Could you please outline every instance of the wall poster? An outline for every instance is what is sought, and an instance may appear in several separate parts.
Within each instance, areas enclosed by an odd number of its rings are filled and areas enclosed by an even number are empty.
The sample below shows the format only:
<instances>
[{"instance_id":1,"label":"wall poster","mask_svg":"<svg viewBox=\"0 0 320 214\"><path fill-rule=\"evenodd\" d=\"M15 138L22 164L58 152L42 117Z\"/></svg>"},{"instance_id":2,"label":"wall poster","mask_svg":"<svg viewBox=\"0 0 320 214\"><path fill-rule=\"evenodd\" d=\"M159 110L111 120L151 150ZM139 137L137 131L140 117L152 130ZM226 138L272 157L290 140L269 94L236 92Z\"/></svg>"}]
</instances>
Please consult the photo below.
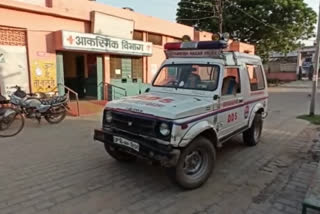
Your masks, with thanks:
<instances>
[{"instance_id":1,"label":"wall poster","mask_svg":"<svg viewBox=\"0 0 320 214\"><path fill-rule=\"evenodd\" d=\"M57 86L56 71L56 64L54 61L40 60L36 60L32 62L31 71L31 79L32 91L35 92L51 92L56 89L54 88Z\"/></svg>"}]
</instances>

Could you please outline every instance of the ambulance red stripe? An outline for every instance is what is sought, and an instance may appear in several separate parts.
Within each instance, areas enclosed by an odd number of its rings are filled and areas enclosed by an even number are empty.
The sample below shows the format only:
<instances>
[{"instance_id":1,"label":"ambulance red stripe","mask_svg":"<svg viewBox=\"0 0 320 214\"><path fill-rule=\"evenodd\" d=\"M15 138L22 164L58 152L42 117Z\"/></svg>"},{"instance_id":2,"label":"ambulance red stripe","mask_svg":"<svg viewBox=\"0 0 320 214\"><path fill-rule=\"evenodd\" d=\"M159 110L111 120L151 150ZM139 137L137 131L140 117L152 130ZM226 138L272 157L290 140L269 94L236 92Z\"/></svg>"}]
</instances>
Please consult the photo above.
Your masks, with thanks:
<instances>
[{"instance_id":1,"label":"ambulance red stripe","mask_svg":"<svg viewBox=\"0 0 320 214\"><path fill-rule=\"evenodd\" d=\"M209 112L187 121L179 123L175 122L173 123L176 125L183 125L191 123L205 118L211 116L216 115L216 114L232 110L249 104L263 100L267 99L269 97L267 96L264 97L252 100L239 104L227 107ZM141 117L141 118L156 119L161 121L172 122L172 120L165 118L156 116L149 114L141 113L137 112L133 112L128 110L116 108L108 108L108 109L113 111L120 112Z\"/></svg>"},{"instance_id":2,"label":"ambulance red stripe","mask_svg":"<svg viewBox=\"0 0 320 214\"><path fill-rule=\"evenodd\" d=\"M179 123L173 123L176 125L182 125L191 123L196 121L199 120L203 119L210 116L216 115L216 114L232 110L236 108L238 108L252 103L257 102L261 100L264 100L268 98L268 96L265 97L256 99L232 106L216 110L213 111L205 114L198 117L185 122Z\"/></svg>"}]
</instances>

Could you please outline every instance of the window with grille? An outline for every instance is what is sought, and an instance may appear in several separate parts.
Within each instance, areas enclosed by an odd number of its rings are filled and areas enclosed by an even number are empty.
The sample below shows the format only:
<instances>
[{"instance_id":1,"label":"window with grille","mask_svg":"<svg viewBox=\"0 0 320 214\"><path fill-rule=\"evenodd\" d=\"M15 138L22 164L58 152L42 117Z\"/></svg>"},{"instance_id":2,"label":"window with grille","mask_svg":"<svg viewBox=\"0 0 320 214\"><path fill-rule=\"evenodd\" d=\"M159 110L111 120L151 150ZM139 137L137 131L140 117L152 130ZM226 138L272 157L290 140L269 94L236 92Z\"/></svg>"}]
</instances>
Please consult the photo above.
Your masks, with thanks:
<instances>
[{"instance_id":1,"label":"window with grille","mask_svg":"<svg viewBox=\"0 0 320 214\"><path fill-rule=\"evenodd\" d=\"M139 31L134 31L133 35L133 39L136 40L144 41L143 40L143 32Z\"/></svg>"},{"instance_id":2,"label":"window with grille","mask_svg":"<svg viewBox=\"0 0 320 214\"><path fill-rule=\"evenodd\" d=\"M0 25L0 45L17 46L25 46L26 44L26 32L23 30L14 28L2 27Z\"/></svg>"},{"instance_id":3,"label":"window with grille","mask_svg":"<svg viewBox=\"0 0 320 214\"><path fill-rule=\"evenodd\" d=\"M132 79L142 79L143 77L143 58L141 57L137 58L132 58Z\"/></svg>"},{"instance_id":4,"label":"window with grille","mask_svg":"<svg viewBox=\"0 0 320 214\"><path fill-rule=\"evenodd\" d=\"M122 77L122 61L121 63L122 57L118 56L111 56L110 59L110 78L113 79L121 79Z\"/></svg>"},{"instance_id":5,"label":"window with grille","mask_svg":"<svg viewBox=\"0 0 320 214\"><path fill-rule=\"evenodd\" d=\"M111 56L110 59L110 78L113 79L120 79L124 78L123 75L126 76L127 76L124 72L124 69L126 69L125 71L130 71L131 69L131 73L130 77L135 80L141 79L142 81L143 77L143 57L124 58L125 57L117 56ZM131 64L127 65L132 68L130 69L127 68L129 67L123 67L124 65L125 64L121 61L124 59L131 59L129 62L131 61Z\"/></svg>"}]
</instances>

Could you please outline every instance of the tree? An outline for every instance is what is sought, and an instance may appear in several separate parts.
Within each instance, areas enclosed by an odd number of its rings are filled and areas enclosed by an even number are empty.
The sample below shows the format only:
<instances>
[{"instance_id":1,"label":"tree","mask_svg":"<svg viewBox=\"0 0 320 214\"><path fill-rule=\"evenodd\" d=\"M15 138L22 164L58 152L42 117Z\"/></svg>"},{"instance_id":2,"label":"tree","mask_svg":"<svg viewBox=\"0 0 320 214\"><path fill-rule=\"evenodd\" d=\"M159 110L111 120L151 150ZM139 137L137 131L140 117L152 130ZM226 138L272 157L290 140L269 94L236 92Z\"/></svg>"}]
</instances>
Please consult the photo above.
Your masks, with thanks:
<instances>
[{"instance_id":1,"label":"tree","mask_svg":"<svg viewBox=\"0 0 320 214\"><path fill-rule=\"evenodd\" d=\"M317 21L317 16L316 12L301 0L222 0L224 7L223 17L224 21L223 26L225 32L229 32L233 38L256 45L258 54L265 59L266 59L271 51L286 53L296 49L301 45L300 41L314 37L315 25ZM195 29L212 32L218 32L218 24L216 4L216 0L179 0L177 12L177 22L183 24L196 27Z\"/></svg>"}]
</instances>

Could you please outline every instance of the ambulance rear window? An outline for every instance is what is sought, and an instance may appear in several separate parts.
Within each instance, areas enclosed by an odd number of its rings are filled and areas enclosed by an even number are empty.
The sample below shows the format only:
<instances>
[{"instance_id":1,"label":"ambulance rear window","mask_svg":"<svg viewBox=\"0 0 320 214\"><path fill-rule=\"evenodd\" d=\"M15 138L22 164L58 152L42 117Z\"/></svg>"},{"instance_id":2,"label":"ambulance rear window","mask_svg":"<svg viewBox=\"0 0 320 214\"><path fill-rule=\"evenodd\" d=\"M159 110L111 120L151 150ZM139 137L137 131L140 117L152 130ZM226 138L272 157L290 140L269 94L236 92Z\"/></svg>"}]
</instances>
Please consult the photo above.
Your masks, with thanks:
<instances>
[{"instance_id":1,"label":"ambulance rear window","mask_svg":"<svg viewBox=\"0 0 320 214\"><path fill-rule=\"evenodd\" d=\"M246 65L249 78L251 91L254 91L261 90L265 89L265 83L263 74L263 70L262 70L261 66L255 65Z\"/></svg>"}]
</instances>

